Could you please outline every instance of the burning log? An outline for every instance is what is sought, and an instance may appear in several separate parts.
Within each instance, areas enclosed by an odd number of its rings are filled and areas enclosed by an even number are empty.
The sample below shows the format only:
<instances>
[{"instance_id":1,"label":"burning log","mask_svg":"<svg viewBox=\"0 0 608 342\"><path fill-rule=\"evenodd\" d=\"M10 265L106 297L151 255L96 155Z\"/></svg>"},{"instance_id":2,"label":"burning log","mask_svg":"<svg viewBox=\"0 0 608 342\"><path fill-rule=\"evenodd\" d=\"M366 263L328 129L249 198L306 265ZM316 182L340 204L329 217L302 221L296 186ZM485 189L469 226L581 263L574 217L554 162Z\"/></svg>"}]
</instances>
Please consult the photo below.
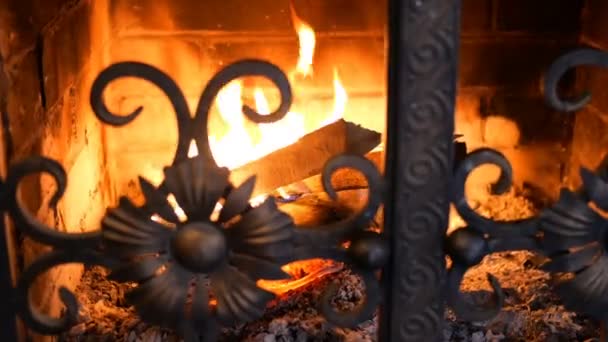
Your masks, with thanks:
<instances>
[{"instance_id":1,"label":"burning log","mask_svg":"<svg viewBox=\"0 0 608 342\"><path fill-rule=\"evenodd\" d=\"M265 157L247 164L232 171L231 180L234 184L239 184L246 180L250 175L257 175L257 180L254 195L268 193L280 187L320 174L326 162L333 157L339 154L345 153L363 155L370 151L380 143L381 134L343 120L339 120L304 136L295 143L271 153Z\"/></svg>"},{"instance_id":2,"label":"burning log","mask_svg":"<svg viewBox=\"0 0 608 342\"><path fill-rule=\"evenodd\" d=\"M337 191L344 190L351 190L367 188L367 184L363 175L356 171L345 169L336 171L332 184ZM465 142L458 141L457 139L461 137L460 135L455 135L454 139L454 170L459 166L461 161L466 157L467 151L467 147ZM303 180L302 182L307 188L306 193L323 192L323 189L320 175L316 175ZM374 151L366 154L365 157L374 163L379 170L384 170L384 161L383 157L384 151L381 149L374 149ZM292 193L291 189L285 189L287 193Z\"/></svg>"},{"instance_id":3,"label":"burning log","mask_svg":"<svg viewBox=\"0 0 608 342\"><path fill-rule=\"evenodd\" d=\"M334 201L324 192L308 193L303 195L293 202L279 204L280 209L290 215L297 224L304 226L311 226L332 223L353 215L364 207L367 200L368 193L367 189L359 189L355 190L337 190L338 201Z\"/></svg>"}]
</instances>

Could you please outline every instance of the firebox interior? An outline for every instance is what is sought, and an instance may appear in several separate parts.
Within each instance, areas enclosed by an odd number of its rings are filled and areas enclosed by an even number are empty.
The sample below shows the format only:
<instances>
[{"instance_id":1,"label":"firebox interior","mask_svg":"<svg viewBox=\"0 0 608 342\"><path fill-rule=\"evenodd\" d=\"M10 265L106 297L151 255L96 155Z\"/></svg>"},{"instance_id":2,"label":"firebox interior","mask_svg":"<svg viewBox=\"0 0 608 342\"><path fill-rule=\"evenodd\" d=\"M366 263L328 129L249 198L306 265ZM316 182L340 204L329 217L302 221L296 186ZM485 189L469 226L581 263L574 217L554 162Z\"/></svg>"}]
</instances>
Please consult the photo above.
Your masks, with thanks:
<instances>
[{"instance_id":1,"label":"firebox interior","mask_svg":"<svg viewBox=\"0 0 608 342\"><path fill-rule=\"evenodd\" d=\"M320 168L331 155L346 152L364 155L382 169L386 114L387 2L331 0L256 1L230 0L221 1L55 0L51 1L10 1L0 6L0 92L5 160L9 164L36 153L58 160L67 171L69 187L56 207L48 206L56 186L50 176L32 177L21 188L22 197L39 219L65 232L95 231L106 210L125 196L137 203L143 199L137 177L142 176L157 185L177 146L177 127L169 100L157 88L140 80L122 79L111 85L104 95L114 111L126 114L143 105L144 114L126 127L104 127L93 115L89 101L91 84L99 72L112 63L130 60L147 63L167 73L181 87L192 113L208 80L222 67L242 59L256 58L273 62L289 75L295 100L288 115L279 123L255 126L241 114L244 103L266 114L278 106L278 93L268 81L253 77L226 85L216 99L209 125L214 156L221 165L232 169L239 185L252 173L264 172L270 180L255 191L257 196L273 196L301 223L331 222L363 207L367 192L360 176L346 171L333 176L342 203L336 206L322 190ZM607 74L590 69L574 72L563 84L564 94L593 89L592 103L575 116L556 112L543 104L541 84L543 72L556 57L579 45L608 50L608 34L601 18L608 8L601 0L551 1L463 0L458 88L455 117L457 140L466 143L468 151L489 146L505 154L514 167L516 193L509 193L525 203L521 210L488 206L510 206L488 195L488 186L498 175L493 167L481 169L466 186L477 206L490 216L503 217L505 211L512 210L513 220L531 214L531 202L545 203L555 199L561 186L579 185L578 167L596 168L605 153L608 103L602 84ZM60 284L72 289L81 288L82 266L59 267L40 280L33 297L42 309L57 316L62 309L56 289ZM302 298L314 283L329 282L327 275L349 280L350 291L340 293L359 299L356 280L339 265L318 260L285 268L299 280L303 289L292 298ZM44 251L39 245L13 234L13 271L15 275ZM291 289L282 282L264 285L283 295ZM87 273L84 285L94 285L96 273ZM451 230L462 224L454 213L450 221ZM419 103L421 115L430 115L434 110ZM420 55L435 53L421 46ZM341 305L353 305L347 298ZM356 339L352 332L341 333ZM376 221L382 226L381 212Z\"/></svg>"}]
</instances>

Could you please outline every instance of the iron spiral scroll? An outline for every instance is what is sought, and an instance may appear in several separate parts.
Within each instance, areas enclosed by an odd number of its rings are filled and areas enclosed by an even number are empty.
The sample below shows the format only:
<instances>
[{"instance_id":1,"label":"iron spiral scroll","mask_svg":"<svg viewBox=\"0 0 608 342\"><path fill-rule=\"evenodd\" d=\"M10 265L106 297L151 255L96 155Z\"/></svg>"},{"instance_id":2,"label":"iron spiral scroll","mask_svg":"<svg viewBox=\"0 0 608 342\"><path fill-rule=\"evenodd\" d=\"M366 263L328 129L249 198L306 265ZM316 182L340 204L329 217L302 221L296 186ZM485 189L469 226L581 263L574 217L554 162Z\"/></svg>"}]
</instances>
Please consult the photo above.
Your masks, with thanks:
<instances>
[{"instance_id":1,"label":"iron spiral scroll","mask_svg":"<svg viewBox=\"0 0 608 342\"><path fill-rule=\"evenodd\" d=\"M250 76L262 76L273 82L280 92L281 103L270 115L263 115L248 106L243 106L243 114L255 123L271 123L285 116L292 103L292 93L287 77L277 66L260 60L243 60L223 68L210 81L200 97L195 113L191 115L183 93L169 76L152 66L136 62L125 62L112 65L101 72L92 86L90 103L96 115L103 123L114 126L125 126L145 110L141 107L126 115L115 114L106 105L103 98L104 89L114 80L125 77L136 77L152 83L162 90L171 102L177 119L178 143L172 164L164 169L164 178L159 187L140 177L139 183L146 202L139 207L125 197L120 198L118 205L107 210L98 230L81 234L62 233L37 221L21 204L17 190L20 180L28 174L45 172L53 176L58 188L50 205L56 205L67 186L65 171L56 161L42 157L34 157L12 166L2 187L4 210L13 218L16 227L36 241L53 247L52 251L37 260L25 270L15 290L15 309L28 327L41 334L58 334L70 328L77 320L78 304L74 294L65 288L58 290L66 310L60 318L44 316L29 300L29 290L37 276L59 264L74 263L103 266L110 269L110 279L137 284L126 296L143 321L173 329L189 340L214 340L220 327L258 319L275 295L255 285L258 279L272 280L289 278L280 266L294 261L317 258L327 258L346 263L364 280L367 294L365 300L351 312L335 312L329 303L336 289L330 286L323 296L319 308L329 322L341 326L352 326L371 317L380 299L379 285L374 273L387 262L389 250L382 234L367 230L383 198L383 178L372 162L357 155L339 155L329 161L322 172L323 187L329 196L336 200L336 192L331 183L331 176L338 169L351 168L362 173L370 186L367 205L357 214L334 224L314 227L298 227L291 217L278 209L272 196L256 207L249 202L256 180L255 175L236 187L229 180L230 171L216 164L209 145L207 125L210 109L219 90L234 79ZM186 215L185 220L178 217L166 199L172 194ZM199 154L191 159L187 153L191 140L196 143ZM209 218L219 201L223 206L217 220ZM344 241L351 241L348 248L343 247ZM216 303L210 304L210 291ZM156 214L161 220L150 220Z\"/></svg>"},{"instance_id":2,"label":"iron spiral scroll","mask_svg":"<svg viewBox=\"0 0 608 342\"><path fill-rule=\"evenodd\" d=\"M562 188L558 199L553 205L540 211L538 216L522 220L507 222L495 221L481 216L468 205L464 190L464 185L468 175L475 169L484 164L492 164L498 166L501 172L499 179L492 187L493 194L502 194L511 187L512 175L511 165L501 153L492 149L482 148L468 154L460 164L455 174L451 194L453 206L468 225L451 233L446 240L446 254L451 257L452 265L448 271L447 291L448 304L461 319L472 321L488 320L500 311L504 298L499 282L493 275L488 274L488 279L494 292L492 302L477 306L465 301L459 288L465 272L480 262L488 254L504 251L528 250L545 256L548 261L541 265L542 269L551 273L555 289L567 309L588 315L605 324L608 320L608 220L596 210L608 211L608 157L595 172L585 168L579 169L583 186L575 191ZM571 112L579 110L590 101L591 95L587 92L573 100L563 100L558 94L558 83L567 71L581 65L608 67L608 53L592 49L578 49L561 56L549 68L544 79L544 91L546 103L558 111Z\"/></svg>"}]
</instances>

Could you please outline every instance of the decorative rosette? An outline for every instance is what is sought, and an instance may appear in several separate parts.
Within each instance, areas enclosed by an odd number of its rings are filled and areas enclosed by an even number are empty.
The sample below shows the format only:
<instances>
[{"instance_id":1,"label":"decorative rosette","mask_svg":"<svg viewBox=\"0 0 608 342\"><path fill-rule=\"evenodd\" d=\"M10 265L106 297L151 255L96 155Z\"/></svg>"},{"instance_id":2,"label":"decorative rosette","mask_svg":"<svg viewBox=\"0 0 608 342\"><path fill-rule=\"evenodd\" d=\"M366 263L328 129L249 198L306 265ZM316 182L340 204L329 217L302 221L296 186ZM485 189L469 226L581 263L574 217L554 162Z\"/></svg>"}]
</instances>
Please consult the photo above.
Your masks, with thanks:
<instances>
[{"instance_id":1,"label":"decorative rosette","mask_svg":"<svg viewBox=\"0 0 608 342\"><path fill-rule=\"evenodd\" d=\"M542 251L552 259L542 267L556 274L556 289L563 301L565 306L571 310L587 314L601 320L606 319L606 309L608 305L608 255L606 251L608 221L587 203L591 202L597 209L608 211L608 185L604 179L583 168L581 172L583 187L580 196L567 190L562 190L560 198L556 205L544 211L541 215L541 228L543 232Z\"/></svg>"},{"instance_id":2,"label":"decorative rosette","mask_svg":"<svg viewBox=\"0 0 608 342\"><path fill-rule=\"evenodd\" d=\"M158 188L140 177L140 184L147 202L139 208L123 197L117 207L109 210L102 223L104 243L108 252L122 261L111 270L110 278L123 282L133 282L137 284L127 295L127 299L134 305L141 318L148 322L184 331L209 332L209 322L216 320L223 325L252 320L262 316L266 304L274 295L256 286L257 279L283 279L289 277L281 269L282 265L290 260L291 249L284 246L292 239L293 223L290 217L277 209L274 201L269 198L256 208L248 204L256 181L253 176L236 188L229 183L229 170L208 165L202 157L196 157L173 165L164 170L164 183ZM222 207L217 218L211 218L219 203ZM166 199L171 196L177 201L178 210Z\"/></svg>"}]
</instances>

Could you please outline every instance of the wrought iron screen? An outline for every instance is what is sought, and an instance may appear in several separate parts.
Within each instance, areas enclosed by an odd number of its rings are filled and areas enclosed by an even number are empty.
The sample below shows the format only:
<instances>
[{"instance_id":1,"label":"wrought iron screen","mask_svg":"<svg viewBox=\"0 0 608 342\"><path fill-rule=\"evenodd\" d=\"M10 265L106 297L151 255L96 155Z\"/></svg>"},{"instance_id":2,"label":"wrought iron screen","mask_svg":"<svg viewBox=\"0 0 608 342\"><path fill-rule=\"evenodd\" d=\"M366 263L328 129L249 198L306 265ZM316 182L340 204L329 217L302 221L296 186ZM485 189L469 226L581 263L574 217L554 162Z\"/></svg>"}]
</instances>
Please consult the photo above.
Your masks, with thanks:
<instances>
[{"instance_id":1,"label":"wrought iron screen","mask_svg":"<svg viewBox=\"0 0 608 342\"><path fill-rule=\"evenodd\" d=\"M78 307L74 294L62 287L59 292L66 309L61 318L43 316L29 300L28 291L37 276L56 265L75 262L109 267L113 280L138 283L126 296L143 320L179 331L187 341L214 340L220 326L258 319L274 295L256 286L257 279L281 279L287 276L279 266L294 260L326 258L344 262L366 282L366 300L350 312L335 312L328 303L336 288L327 288L319 308L329 322L338 326L351 327L369 318L381 305L380 341L438 341L444 314L444 301L464 320L483 320L499 312L504 296L496 277L487 275L494 292L493 302L481 308L464 301L458 288L465 272L491 253L508 250L531 250L551 258L542 268L556 275L556 289L568 308L604 321L608 306L608 257L606 247L608 222L589 205L608 211L608 169L601 167L596 173L582 168L583 187L576 192L562 190L559 200L536 217L516 222L496 222L478 215L467 203L463 187L469 173L482 164L494 164L501 168L501 177L492 190L499 194L510 187L512 172L508 160L496 150L482 149L471 152L453 168L453 137L459 39L460 1L390 1L388 112L385 176L370 161L355 155L337 155L326 165L322 175L325 192L336 198L329 178L339 168L353 168L365 174L369 187L368 203L360 213L335 224L301 229L269 199L254 208L248 203L256 180L254 175L242 184L230 184L229 171L216 165L208 141L207 121L211 104L221 87L241 76L261 76L271 80L281 93L281 104L271 115L260 115L247 106L242 109L249 120L266 124L282 118L289 110L292 98L290 84L281 69L262 60L244 60L225 67L210 80L192 116L180 88L167 74L143 63L127 62L111 65L98 76L91 90L90 103L100 121L113 126L125 126L142 112L142 107L127 115L110 112L103 101L104 88L114 79L128 76L142 78L158 86L171 101L178 124L179 140L173 163L165 168L163 183L157 187L140 177L140 185L147 202L139 207L123 197L117 207L108 209L97 232L67 235L41 223L21 205L16 187L26 175L44 172L54 177L58 187L52 205L60 199L66 186L66 174L57 162L43 157L32 157L12 166L2 184L2 210L13 220L16 227L34 240L52 247L52 251L28 266L13 289L7 265L8 255L2 247L3 266L0 281L9 303L2 308L2 329L7 340L16 340L15 315L22 319L30 330L43 334L58 334L75 324ZM546 73L544 90L547 103L560 111L573 112L586 104L589 94L571 103L557 95L557 82L568 69L584 64L608 66L608 53L588 49L571 52L554 62ZM453 203L468 226L446 236L449 204ZM376 233L366 229L381 203L386 206L384 232ZM188 218L180 221L167 202L167 194L173 194ZM195 141L200 155L191 158L186 154L191 140ZM224 205L217 221L209 218L218 200ZM208 304L210 290L218 300L213 310ZM152 214L162 217L163 224L149 219ZM153 272L164 265L167 270L158 276ZM452 266L446 270L445 255L451 258ZM383 269L380 280L376 271Z\"/></svg>"}]
</instances>

